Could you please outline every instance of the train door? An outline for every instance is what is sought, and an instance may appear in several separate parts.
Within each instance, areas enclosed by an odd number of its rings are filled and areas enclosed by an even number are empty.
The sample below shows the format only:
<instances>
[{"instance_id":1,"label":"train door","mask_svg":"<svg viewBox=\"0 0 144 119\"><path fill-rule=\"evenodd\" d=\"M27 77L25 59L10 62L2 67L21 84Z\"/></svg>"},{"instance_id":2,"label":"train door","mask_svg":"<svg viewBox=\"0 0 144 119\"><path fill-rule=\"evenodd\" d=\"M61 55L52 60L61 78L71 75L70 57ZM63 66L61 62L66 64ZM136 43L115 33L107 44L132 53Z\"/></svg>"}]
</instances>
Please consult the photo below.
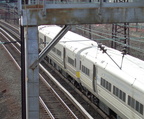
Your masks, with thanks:
<instances>
[{"instance_id":1,"label":"train door","mask_svg":"<svg viewBox=\"0 0 144 119\"><path fill-rule=\"evenodd\" d=\"M63 64L65 70L66 68L66 51L64 46L63 51Z\"/></svg>"},{"instance_id":2,"label":"train door","mask_svg":"<svg viewBox=\"0 0 144 119\"><path fill-rule=\"evenodd\" d=\"M93 87L93 91L97 93L97 77L96 79L97 72L96 67L97 66L93 65L93 81L92 79Z\"/></svg>"},{"instance_id":3,"label":"train door","mask_svg":"<svg viewBox=\"0 0 144 119\"><path fill-rule=\"evenodd\" d=\"M47 44L46 43L46 36L44 36L44 41L43 42L45 48Z\"/></svg>"}]
</instances>

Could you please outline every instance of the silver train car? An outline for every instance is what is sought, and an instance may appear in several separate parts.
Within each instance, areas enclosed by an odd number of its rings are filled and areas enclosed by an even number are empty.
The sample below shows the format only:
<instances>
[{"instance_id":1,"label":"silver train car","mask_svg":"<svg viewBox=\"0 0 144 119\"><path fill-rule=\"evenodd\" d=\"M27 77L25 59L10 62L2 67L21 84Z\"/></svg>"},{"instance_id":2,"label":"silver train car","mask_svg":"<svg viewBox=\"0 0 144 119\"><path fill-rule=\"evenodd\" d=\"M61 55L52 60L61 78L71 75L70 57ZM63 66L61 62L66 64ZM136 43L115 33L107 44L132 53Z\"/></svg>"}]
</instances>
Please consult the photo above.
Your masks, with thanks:
<instances>
[{"instance_id":1,"label":"silver train car","mask_svg":"<svg viewBox=\"0 0 144 119\"><path fill-rule=\"evenodd\" d=\"M126 54L127 55L123 55L120 51L104 46L100 45L93 41L70 31L68 31L65 35L54 47L47 55L49 63L50 63L66 77L74 83L74 85L82 89L89 98L96 104L106 113L113 116L118 119L144 119L144 100L143 102L144 96L144 61ZM41 50L52 40L61 29L61 27L54 25L45 25L43 26L39 26L39 46Z\"/></svg>"}]
</instances>

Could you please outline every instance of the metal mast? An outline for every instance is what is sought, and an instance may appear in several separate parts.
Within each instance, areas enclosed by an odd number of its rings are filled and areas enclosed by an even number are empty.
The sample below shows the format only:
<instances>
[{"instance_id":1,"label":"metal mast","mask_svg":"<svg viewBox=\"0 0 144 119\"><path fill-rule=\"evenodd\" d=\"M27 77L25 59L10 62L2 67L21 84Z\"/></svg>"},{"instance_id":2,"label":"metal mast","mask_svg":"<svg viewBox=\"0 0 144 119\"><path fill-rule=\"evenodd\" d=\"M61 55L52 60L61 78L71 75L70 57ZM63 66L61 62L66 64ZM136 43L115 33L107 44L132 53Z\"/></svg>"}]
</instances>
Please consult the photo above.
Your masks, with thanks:
<instances>
[{"instance_id":1,"label":"metal mast","mask_svg":"<svg viewBox=\"0 0 144 119\"><path fill-rule=\"evenodd\" d=\"M129 45L129 39L130 41L129 34L129 23L120 24L116 23L114 24L112 24L112 37L113 41L111 43L111 47L115 49L122 50L124 48L126 48L127 52L128 54L129 52L129 48L126 46ZM127 0L114 0L114 2L130 2Z\"/></svg>"}]
</instances>

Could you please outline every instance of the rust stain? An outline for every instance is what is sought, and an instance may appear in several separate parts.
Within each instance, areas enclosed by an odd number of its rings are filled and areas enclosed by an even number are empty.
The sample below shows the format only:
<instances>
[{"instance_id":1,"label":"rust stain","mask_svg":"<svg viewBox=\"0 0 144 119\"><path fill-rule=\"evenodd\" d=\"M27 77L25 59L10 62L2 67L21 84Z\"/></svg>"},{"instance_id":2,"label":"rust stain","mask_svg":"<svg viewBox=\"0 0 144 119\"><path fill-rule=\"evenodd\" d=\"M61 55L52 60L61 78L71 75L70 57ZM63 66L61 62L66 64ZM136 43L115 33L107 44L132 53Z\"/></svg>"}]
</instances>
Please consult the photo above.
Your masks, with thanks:
<instances>
[{"instance_id":1,"label":"rust stain","mask_svg":"<svg viewBox=\"0 0 144 119\"><path fill-rule=\"evenodd\" d=\"M80 8L75 9L71 8L65 9L46 9L46 14L43 13L43 9L38 7L39 6L35 5L33 7L31 6L32 9L29 9L29 16L30 16L29 20L33 25L34 21L36 21L35 23L39 24L37 25L44 24L85 24L90 23L88 24L99 23L111 23L127 21L128 22L132 22L135 20L142 21L143 19L143 17L138 18L136 20L135 16L137 16L139 17L139 14L135 14L133 13L138 13L141 9L141 11L144 10L143 8L138 8L140 9L134 12L133 9L134 8L119 8L121 7L113 8L104 8L99 11L99 10L95 8L89 9L78 9ZM118 19L118 18L121 14L121 19ZM132 13L132 15L129 14ZM35 9L36 8L38 9ZM109 14L106 14L107 13Z\"/></svg>"},{"instance_id":2,"label":"rust stain","mask_svg":"<svg viewBox=\"0 0 144 119\"><path fill-rule=\"evenodd\" d=\"M28 5L24 6L23 4L22 9L26 9L24 8L29 9L35 8L33 9L38 8L43 8L43 5L38 4L36 5Z\"/></svg>"}]
</instances>

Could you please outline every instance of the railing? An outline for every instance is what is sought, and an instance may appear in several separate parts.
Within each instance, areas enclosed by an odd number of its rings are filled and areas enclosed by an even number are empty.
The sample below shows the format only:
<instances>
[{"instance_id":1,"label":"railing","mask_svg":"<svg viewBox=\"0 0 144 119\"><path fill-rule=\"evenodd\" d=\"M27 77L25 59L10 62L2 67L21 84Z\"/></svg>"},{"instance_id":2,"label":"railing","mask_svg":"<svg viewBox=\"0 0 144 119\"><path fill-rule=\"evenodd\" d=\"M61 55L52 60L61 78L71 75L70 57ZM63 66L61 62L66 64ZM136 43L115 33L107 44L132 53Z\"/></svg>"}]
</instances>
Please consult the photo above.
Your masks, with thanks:
<instances>
[{"instance_id":1,"label":"railing","mask_svg":"<svg viewBox=\"0 0 144 119\"><path fill-rule=\"evenodd\" d=\"M127 2L140 2L143 0L26 0L22 3L34 4L38 4L49 3L55 3L53 4L58 3L87 3L91 2L95 3L100 2L108 2L112 3L117 2L124 2L122 1Z\"/></svg>"}]
</instances>

